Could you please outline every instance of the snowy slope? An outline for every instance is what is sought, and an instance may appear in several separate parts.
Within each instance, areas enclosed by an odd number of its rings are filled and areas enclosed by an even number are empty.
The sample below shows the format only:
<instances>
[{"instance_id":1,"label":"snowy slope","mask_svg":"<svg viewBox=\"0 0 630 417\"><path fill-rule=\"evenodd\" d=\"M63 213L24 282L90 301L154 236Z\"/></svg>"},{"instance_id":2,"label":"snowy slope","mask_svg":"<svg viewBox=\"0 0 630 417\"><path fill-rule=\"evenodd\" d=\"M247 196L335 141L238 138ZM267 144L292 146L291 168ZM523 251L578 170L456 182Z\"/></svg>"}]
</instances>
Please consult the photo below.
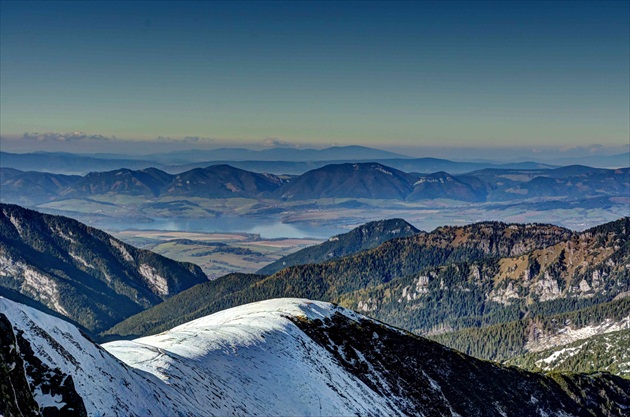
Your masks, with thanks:
<instances>
[{"instance_id":1,"label":"snowy slope","mask_svg":"<svg viewBox=\"0 0 630 417\"><path fill-rule=\"evenodd\" d=\"M537 352L530 353L513 359L507 362L508 364L522 367L526 369L549 371L568 371L581 372L606 371L621 376L630 377L630 327L626 329L600 334L560 346Z\"/></svg>"},{"instance_id":2,"label":"snowy slope","mask_svg":"<svg viewBox=\"0 0 630 417\"><path fill-rule=\"evenodd\" d=\"M337 364L333 356L296 327L287 317L325 318L336 309L330 304L303 300L271 300L224 311L183 325L162 334L136 340L107 343L101 348L89 340L72 325L33 309L0 297L0 313L8 316L15 330L21 331L36 355L47 367L72 376L76 391L83 400L88 415L99 416L234 415L327 415L399 415L403 413ZM34 397L41 407L50 406L60 409L66 405L61 395L41 392L48 390L35 387Z\"/></svg>"},{"instance_id":3,"label":"snowy slope","mask_svg":"<svg viewBox=\"0 0 630 417\"><path fill-rule=\"evenodd\" d=\"M630 381L610 376L546 376L503 367L466 356L428 340L411 335L331 304L298 299L269 300L229 309L182 325L161 334L130 341L111 342L98 347L71 324L0 297L0 416L23 415L29 400L18 396L25 375L38 408L51 407L59 409L62 415L119 416L210 416L221 415L336 416L343 415L379 416L388 415L438 416L495 415L583 416L585 408L600 407L594 415L621 415L623 409L630 408ZM569 395L561 386L572 386Z\"/></svg>"},{"instance_id":4,"label":"snowy slope","mask_svg":"<svg viewBox=\"0 0 630 417\"><path fill-rule=\"evenodd\" d=\"M553 334L547 336L545 335L533 341L528 341L525 346L526 351L533 353L555 348L581 340L588 339L599 335L630 329L630 311L629 314L620 320L605 319L604 321L596 325L591 325L575 328L569 325L565 326L557 331Z\"/></svg>"},{"instance_id":5,"label":"snowy slope","mask_svg":"<svg viewBox=\"0 0 630 417\"><path fill-rule=\"evenodd\" d=\"M66 380L68 375L72 376L75 391L82 399L86 410L90 416L155 416L178 415L178 407L167 398L176 394L154 376L131 368L121 362L87 338L73 325L31 308L0 297L0 314L8 318L14 329L14 336L21 354L26 355L27 378L30 384L35 386L33 390L34 398L41 407L49 406L67 412L73 411L66 408L68 394L54 392L57 379ZM12 372L20 372L18 366ZM27 354L30 347L32 355ZM27 371L33 366L32 372Z\"/></svg>"},{"instance_id":6,"label":"snowy slope","mask_svg":"<svg viewBox=\"0 0 630 417\"><path fill-rule=\"evenodd\" d=\"M129 365L156 375L177 391L185 395L191 404L205 405L218 415L269 415L272 409L274 414L295 416L314 415L400 415L402 412L341 367L331 354L301 331L288 317L304 317L312 320L330 317L338 309L327 303L293 299L276 299L251 304L227 310L184 324L164 333L135 340L106 343L103 348Z\"/></svg>"}]
</instances>

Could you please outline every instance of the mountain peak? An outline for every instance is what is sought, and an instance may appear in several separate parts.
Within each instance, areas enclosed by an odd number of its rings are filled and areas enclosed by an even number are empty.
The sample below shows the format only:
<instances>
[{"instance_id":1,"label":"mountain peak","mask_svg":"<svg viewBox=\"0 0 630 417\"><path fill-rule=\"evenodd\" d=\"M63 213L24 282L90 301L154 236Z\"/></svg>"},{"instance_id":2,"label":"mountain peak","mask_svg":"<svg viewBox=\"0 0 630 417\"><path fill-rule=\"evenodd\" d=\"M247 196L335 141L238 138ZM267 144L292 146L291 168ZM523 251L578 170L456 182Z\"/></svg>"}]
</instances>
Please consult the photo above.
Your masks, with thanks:
<instances>
[{"instance_id":1,"label":"mountain peak","mask_svg":"<svg viewBox=\"0 0 630 417\"><path fill-rule=\"evenodd\" d=\"M270 275L290 266L328 262L343 256L351 255L361 251L373 248L388 240L410 236L420 231L402 219L388 219L373 221L359 226L349 232L331 237L326 241L318 245L305 248L284 257L260 269L257 273L265 275Z\"/></svg>"},{"instance_id":2,"label":"mountain peak","mask_svg":"<svg viewBox=\"0 0 630 417\"><path fill-rule=\"evenodd\" d=\"M206 282L207 278L198 266L189 263L177 262L151 252L130 246L101 231L66 217L44 214L15 205L0 204L0 263L2 282L0 286L0 293L31 297L34 301L55 311L84 326L91 331L102 331L117 322L159 303L173 295L196 284Z\"/></svg>"},{"instance_id":3,"label":"mountain peak","mask_svg":"<svg viewBox=\"0 0 630 417\"><path fill-rule=\"evenodd\" d=\"M354 198L393 199L404 200L413 188L412 184L414 176L390 167L377 163L371 162L369 163L354 163L332 164L308 172L295 179L278 191L281 198L290 200L294 199L298 200L314 198Z\"/></svg>"}]
</instances>

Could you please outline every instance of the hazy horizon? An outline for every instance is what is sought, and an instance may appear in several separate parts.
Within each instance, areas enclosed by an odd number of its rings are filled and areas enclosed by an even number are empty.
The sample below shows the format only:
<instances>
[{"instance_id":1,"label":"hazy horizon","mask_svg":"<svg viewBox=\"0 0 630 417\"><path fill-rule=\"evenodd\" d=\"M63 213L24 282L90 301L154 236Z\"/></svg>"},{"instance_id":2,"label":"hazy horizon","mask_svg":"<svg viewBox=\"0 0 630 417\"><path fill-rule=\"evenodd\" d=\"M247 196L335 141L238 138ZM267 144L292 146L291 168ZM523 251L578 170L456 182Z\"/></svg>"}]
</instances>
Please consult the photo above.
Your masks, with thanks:
<instances>
[{"instance_id":1,"label":"hazy horizon","mask_svg":"<svg viewBox=\"0 0 630 417\"><path fill-rule=\"evenodd\" d=\"M32 140L0 138L0 151L12 153L28 153L39 152L62 153L81 155L127 155L131 157L138 157L177 152L209 151L232 148L259 151L284 149L295 150L319 150L332 147L365 146L360 144L308 144L302 145L231 142L199 144L193 141L178 141L172 140L148 141L120 140L116 139L100 140L95 144L88 140L72 140L38 141L34 144ZM426 157L448 159L459 161L492 161L496 162L541 161L582 158L586 161L590 158L619 155L630 151L630 145L622 146L604 146L600 145L560 147L556 146L524 147L503 146L499 147L467 147L463 146L439 147L385 146L369 146L369 148L395 153L403 157L420 158Z\"/></svg>"},{"instance_id":2,"label":"hazy horizon","mask_svg":"<svg viewBox=\"0 0 630 417\"><path fill-rule=\"evenodd\" d=\"M139 153L230 147L261 149L272 147L321 148L329 146L362 145L420 157L485 158L529 157L603 155L626 152L630 135L630 14L628 2L447 2L4 2L0 3L1 150L11 152L41 151Z\"/></svg>"}]
</instances>

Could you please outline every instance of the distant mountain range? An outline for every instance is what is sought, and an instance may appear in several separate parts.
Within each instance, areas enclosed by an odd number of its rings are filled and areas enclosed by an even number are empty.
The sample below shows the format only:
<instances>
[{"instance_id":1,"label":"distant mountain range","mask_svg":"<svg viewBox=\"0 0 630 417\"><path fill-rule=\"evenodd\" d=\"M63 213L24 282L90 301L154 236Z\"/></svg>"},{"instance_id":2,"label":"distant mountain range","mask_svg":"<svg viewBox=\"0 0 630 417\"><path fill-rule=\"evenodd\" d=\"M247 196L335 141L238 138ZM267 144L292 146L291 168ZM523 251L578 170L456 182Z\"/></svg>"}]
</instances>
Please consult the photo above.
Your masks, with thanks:
<instances>
[{"instance_id":1,"label":"distant mountain range","mask_svg":"<svg viewBox=\"0 0 630 417\"><path fill-rule=\"evenodd\" d=\"M537 169L555 167L552 165L534 162L522 162L505 164L489 162L480 163L470 162L456 162L444 159L426 157L420 158L413 158L398 154L360 146L349 146L345 147L332 147L320 150L308 149L276 148L259 151L237 148L218 149L209 151L203 150L184 151L161 154L138 156L119 154L97 154L89 155L65 153L49 153L43 152L19 154L0 151L0 167L11 168L26 171L38 171L71 175L84 175L90 172L115 170L124 168L136 170L154 167L172 174L177 174L196 168L203 168L213 165L226 164L249 171L296 175L334 163L376 162L404 171L428 172L447 171L455 174L487 168Z\"/></svg>"},{"instance_id":2,"label":"distant mountain range","mask_svg":"<svg viewBox=\"0 0 630 417\"><path fill-rule=\"evenodd\" d=\"M47 152L21 153L0 152L0 167L17 169L24 171L37 171L73 175L84 175L90 172L123 169L138 170L153 167L172 174L177 174L196 168L204 168L211 165L225 164L249 171L296 175L334 163L376 162L406 172L431 173L441 171L457 174L488 168L509 169L546 169L570 165L583 165L611 169L630 166L630 153L602 156L592 156L581 158L564 158L532 161L512 162L490 161L457 161L428 157L413 157L361 146L346 146L321 149L272 148L258 151L242 148L226 148L210 150L194 150L145 155L111 154L80 154Z\"/></svg>"},{"instance_id":3,"label":"distant mountain range","mask_svg":"<svg viewBox=\"0 0 630 417\"><path fill-rule=\"evenodd\" d=\"M196 284L206 282L207 278L198 266L174 261L149 251L134 248L97 229L92 228L66 217L46 215L14 205L0 204L0 294L23 302L26 298L39 308L49 309L66 317L91 332L97 333Z\"/></svg>"},{"instance_id":4,"label":"distant mountain range","mask_svg":"<svg viewBox=\"0 0 630 417\"><path fill-rule=\"evenodd\" d=\"M13 169L0 168L0 183L2 190L0 197L2 201L23 204L71 198L83 198L102 194L152 197L165 196L181 196L210 198L255 197L274 192L287 181L271 174L260 174L242 170L225 165L215 165L204 169L197 168L178 175L172 175L154 168L149 168L137 171L126 169L104 172L95 172L82 176L66 176L55 174L17 171Z\"/></svg>"},{"instance_id":5,"label":"distant mountain range","mask_svg":"<svg viewBox=\"0 0 630 417\"><path fill-rule=\"evenodd\" d=\"M358 163L373 162L406 172L418 172L429 173L439 171L446 171L456 175L486 168L509 169L549 169L557 166L534 162L508 163L509 164L486 163L458 162L442 159L426 158L405 158L360 160L355 158L349 158L344 160L322 161L252 161L230 160L219 160L167 166L162 168L167 172L178 173L195 168L201 168L217 164L227 164L239 168L259 172L264 172L276 174L299 175L308 171L324 167L333 163Z\"/></svg>"},{"instance_id":6,"label":"distant mountain range","mask_svg":"<svg viewBox=\"0 0 630 417\"><path fill-rule=\"evenodd\" d=\"M607 374L538 374L501 366L469 357L428 340L411 335L331 304L301 299L281 299L264 301L228 310L190 322L159 335L132 341L117 341L98 346L70 324L20 304L0 298L0 400L0 414L5 415L54 415L169 416L255 415L280 416L299 415L434 416L555 415L559 416L622 415L630 406L630 380Z\"/></svg>"},{"instance_id":7,"label":"distant mountain range","mask_svg":"<svg viewBox=\"0 0 630 417\"><path fill-rule=\"evenodd\" d=\"M93 172L82 177L36 172L25 172L9 168L0 168L1 201L26 205L70 198L85 198L97 195L125 195L153 197L188 196L214 199L236 197L276 199L286 201L328 198L387 199L412 202L437 198L471 202L500 201L534 198L560 198L579 199L605 197L618 197L627 198L630 194L630 168L611 170L579 166L535 170L487 169L471 172L465 175L453 175L443 172L428 174L408 173L377 163L330 164L294 177L255 173L224 165L197 168L175 175L153 168L134 171L126 169L104 172Z\"/></svg>"},{"instance_id":8,"label":"distant mountain range","mask_svg":"<svg viewBox=\"0 0 630 417\"><path fill-rule=\"evenodd\" d=\"M284 147L277 147L260 150L253 150L241 148L222 148L210 150L200 150L178 151L167 153L146 155L145 159L153 160L173 165L173 161L188 163L211 161L296 161L304 162L311 161L343 161L347 160L362 161L369 161L381 159L410 158L400 154L362 146L334 146L322 149L304 149Z\"/></svg>"},{"instance_id":9,"label":"distant mountain range","mask_svg":"<svg viewBox=\"0 0 630 417\"><path fill-rule=\"evenodd\" d=\"M630 165L630 152L623 153L612 155L591 155L587 157L577 157L555 158L544 162L556 165L587 165L605 168L616 168Z\"/></svg>"},{"instance_id":10,"label":"distant mountain range","mask_svg":"<svg viewBox=\"0 0 630 417\"><path fill-rule=\"evenodd\" d=\"M12 168L25 171L37 171L53 173L59 173L71 175L83 175L90 172L97 171L105 171L124 168L131 169L142 169L152 167L161 167L164 165L154 161L137 160L122 158L102 158L84 155L63 153L49 153L45 152L37 153L26 153L22 154L5 152L0 152L0 167L5 168Z\"/></svg>"}]
</instances>

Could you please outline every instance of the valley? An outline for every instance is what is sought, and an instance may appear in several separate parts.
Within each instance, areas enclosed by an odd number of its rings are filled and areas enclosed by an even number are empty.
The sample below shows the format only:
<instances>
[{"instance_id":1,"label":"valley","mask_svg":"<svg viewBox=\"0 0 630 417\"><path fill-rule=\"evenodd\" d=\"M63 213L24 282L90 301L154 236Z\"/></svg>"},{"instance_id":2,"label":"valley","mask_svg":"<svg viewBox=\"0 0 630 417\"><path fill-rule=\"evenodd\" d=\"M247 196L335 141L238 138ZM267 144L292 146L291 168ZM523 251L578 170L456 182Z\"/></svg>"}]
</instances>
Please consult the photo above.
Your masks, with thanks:
<instances>
[{"instance_id":1,"label":"valley","mask_svg":"<svg viewBox=\"0 0 630 417\"><path fill-rule=\"evenodd\" d=\"M627 233L629 217L578 234L552 225L511 225L494 222L480 223L462 227L452 226L387 241L375 248L319 264L297 265L283 269L268 277L252 276L246 281L230 277L191 288L167 302L141 313L110 329L108 333L124 335L139 335L156 332L177 324L181 314L190 319L236 305L291 294L295 296L332 301L402 328L422 334L468 327L478 327L520 319L525 314L561 313L609 301L630 289L630 253ZM601 253L596 261L584 262L585 253L598 253L592 242L605 238L603 245L612 249ZM510 269L508 277L501 277L501 264L508 265L516 259L526 266L522 269ZM567 267L572 262L577 268L575 273L568 274ZM567 248L579 248L569 258Z\"/></svg>"},{"instance_id":2,"label":"valley","mask_svg":"<svg viewBox=\"0 0 630 417\"><path fill-rule=\"evenodd\" d=\"M235 272L252 273L275 261L303 248L319 244L320 240L309 238L286 238L264 239L259 234L243 233L215 233L185 232L161 230L127 230L118 232L112 232L112 235L125 242L138 247L149 250L169 258L198 265L211 280Z\"/></svg>"}]
</instances>

